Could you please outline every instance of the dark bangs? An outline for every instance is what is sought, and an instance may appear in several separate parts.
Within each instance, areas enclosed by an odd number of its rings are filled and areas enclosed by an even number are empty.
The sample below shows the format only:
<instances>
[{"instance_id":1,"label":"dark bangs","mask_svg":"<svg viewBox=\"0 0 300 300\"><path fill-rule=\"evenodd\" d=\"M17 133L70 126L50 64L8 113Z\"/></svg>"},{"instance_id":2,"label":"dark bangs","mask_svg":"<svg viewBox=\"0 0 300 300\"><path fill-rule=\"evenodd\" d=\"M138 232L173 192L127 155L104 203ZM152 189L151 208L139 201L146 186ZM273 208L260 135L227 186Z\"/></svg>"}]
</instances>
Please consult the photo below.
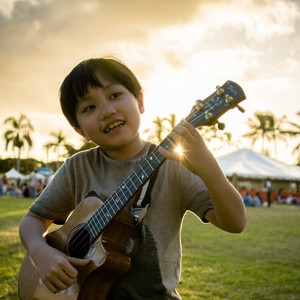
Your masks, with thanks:
<instances>
[{"instance_id":1,"label":"dark bangs","mask_svg":"<svg viewBox=\"0 0 300 300\"><path fill-rule=\"evenodd\" d=\"M60 102L62 110L65 116L73 128L80 128L76 119L76 111L78 102L87 92L89 86L95 87L97 86L102 87L102 86L88 60L82 62L76 66L64 80L60 88Z\"/></svg>"},{"instance_id":2,"label":"dark bangs","mask_svg":"<svg viewBox=\"0 0 300 300\"><path fill-rule=\"evenodd\" d=\"M92 88L103 87L103 85L98 78L96 74L101 74L108 81L121 84L131 93L137 98L141 91L141 87L137 79L130 69L126 67L123 63L114 58L97 58L83 61L75 67L65 79L62 84L60 90L60 100L62 111L71 125L77 129L79 126L76 117L76 110L78 102L87 92L90 85Z\"/></svg>"}]
</instances>

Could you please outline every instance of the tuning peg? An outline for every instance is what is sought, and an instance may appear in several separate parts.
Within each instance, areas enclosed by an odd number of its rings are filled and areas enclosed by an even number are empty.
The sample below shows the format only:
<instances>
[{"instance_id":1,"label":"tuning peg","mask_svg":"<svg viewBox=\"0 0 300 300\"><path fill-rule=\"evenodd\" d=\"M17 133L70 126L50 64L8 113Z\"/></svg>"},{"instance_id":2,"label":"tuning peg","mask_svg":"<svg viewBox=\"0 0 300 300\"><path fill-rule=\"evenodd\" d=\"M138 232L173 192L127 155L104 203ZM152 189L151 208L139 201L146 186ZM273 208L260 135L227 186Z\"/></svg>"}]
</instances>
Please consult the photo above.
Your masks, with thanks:
<instances>
[{"instance_id":1,"label":"tuning peg","mask_svg":"<svg viewBox=\"0 0 300 300\"><path fill-rule=\"evenodd\" d=\"M212 113L208 112L205 113L205 118L208 120L212 119L213 115Z\"/></svg>"},{"instance_id":2,"label":"tuning peg","mask_svg":"<svg viewBox=\"0 0 300 300\"><path fill-rule=\"evenodd\" d=\"M228 95L226 95L225 98L225 102L229 104L233 101L233 97Z\"/></svg>"},{"instance_id":3,"label":"tuning peg","mask_svg":"<svg viewBox=\"0 0 300 300\"><path fill-rule=\"evenodd\" d=\"M198 110L202 110L203 109L203 105L202 100L198 99L197 101L196 99L196 107Z\"/></svg>"},{"instance_id":4,"label":"tuning peg","mask_svg":"<svg viewBox=\"0 0 300 300\"><path fill-rule=\"evenodd\" d=\"M236 106L239 110L240 111L243 113L245 112L245 109L243 108L239 105Z\"/></svg>"},{"instance_id":5,"label":"tuning peg","mask_svg":"<svg viewBox=\"0 0 300 300\"><path fill-rule=\"evenodd\" d=\"M225 124L218 121L217 120L217 125L219 130L224 130L225 128Z\"/></svg>"},{"instance_id":6,"label":"tuning peg","mask_svg":"<svg viewBox=\"0 0 300 300\"><path fill-rule=\"evenodd\" d=\"M224 89L222 87L218 86L216 86L216 91L219 96L220 96L224 93Z\"/></svg>"}]
</instances>

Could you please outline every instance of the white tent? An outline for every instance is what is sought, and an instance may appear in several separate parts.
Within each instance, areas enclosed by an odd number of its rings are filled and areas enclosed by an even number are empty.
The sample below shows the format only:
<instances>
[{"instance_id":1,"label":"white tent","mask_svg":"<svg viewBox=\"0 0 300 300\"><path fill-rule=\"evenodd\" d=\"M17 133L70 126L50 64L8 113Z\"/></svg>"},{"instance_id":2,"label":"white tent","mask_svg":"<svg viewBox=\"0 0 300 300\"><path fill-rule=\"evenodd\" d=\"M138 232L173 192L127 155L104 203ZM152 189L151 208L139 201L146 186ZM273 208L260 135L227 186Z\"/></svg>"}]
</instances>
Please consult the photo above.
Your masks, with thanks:
<instances>
[{"instance_id":1,"label":"white tent","mask_svg":"<svg viewBox=\"0 0 300 300\"><path fill-rule=\"evenodd\" d=\"M33 175L37 177L36 178L39 180L42 180L44 182L46 180L46 176L40 173L34 172L32 172L24 176L25 179L30 180L30 179Z\"/></svg>"},{"instance_id":2,"label":"white tent","mask_svg":"<svg viewBox=\"0 0 300 300\"><path fill-rule=\"evenodd\" d=\"M23 179L26 177L23 175L14 168L13 168L11 169L7 172L5 174L6 178L11 179Z\"/></svg>"},{"instance_id":3,"label":"white tent","mask_svg":"<svg viewBox=\"0 0 300 300\"><path fill-rule=\"evenodd\" d=\"M236 176L246 178L264 179L268 178L276 180L300 181L300 167L295 165L295 166L285 164L281 162L274 160L267 156L253 151L249 149L244 148L223 156L217 159L220 165L227 177Z\"/></svg>"}]
</instances>

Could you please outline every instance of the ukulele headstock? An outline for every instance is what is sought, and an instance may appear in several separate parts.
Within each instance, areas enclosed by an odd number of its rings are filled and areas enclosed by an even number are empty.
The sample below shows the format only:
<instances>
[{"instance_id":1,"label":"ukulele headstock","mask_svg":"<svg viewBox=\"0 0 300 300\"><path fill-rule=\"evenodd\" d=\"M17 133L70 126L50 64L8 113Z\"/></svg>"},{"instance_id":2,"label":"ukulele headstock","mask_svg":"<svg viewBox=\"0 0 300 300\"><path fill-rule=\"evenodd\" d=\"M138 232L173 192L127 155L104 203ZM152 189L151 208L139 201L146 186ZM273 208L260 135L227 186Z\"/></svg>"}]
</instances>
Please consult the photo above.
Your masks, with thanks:
<instances>
[{"instance_id":1,"label":"ukulele headstock","mask_svg":"<svg viewBox=\"0 0 300 300\"><path fill-rule=\"evenodd\" d=\"M239 106L240 102L246 99L245 93L241 87L236 83L232 81L228 80L221 86L217 86L215 92L208 97L203 100L197 100L190 113L186 118L187 121L195 127L213 125L218 122L218 118L230 109L237 107L241 112L245 112L243 108Z\"/></svg>"}]
</instances>

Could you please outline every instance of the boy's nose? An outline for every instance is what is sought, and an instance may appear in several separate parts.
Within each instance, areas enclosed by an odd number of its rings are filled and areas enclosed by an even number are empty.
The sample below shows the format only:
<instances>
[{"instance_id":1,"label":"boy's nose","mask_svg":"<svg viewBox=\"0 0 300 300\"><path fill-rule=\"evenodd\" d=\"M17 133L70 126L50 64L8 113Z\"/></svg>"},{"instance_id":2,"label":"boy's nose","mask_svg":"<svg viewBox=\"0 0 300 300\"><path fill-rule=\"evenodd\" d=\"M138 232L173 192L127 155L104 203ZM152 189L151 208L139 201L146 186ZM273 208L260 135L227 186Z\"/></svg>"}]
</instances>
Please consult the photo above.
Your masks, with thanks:
<instances>
[{"instance_id":1,"label":"boy's nose","mask_svg":"<svg viewBox=\"0 0 300 300\"><path fill-rule=\"evenodd\" d=\"M101 105L100 110L99 117L103 119L107 118L116 113L116 109L112 102L108 101L102 104L104 105Z\"/></svg>"}]
</instances>

